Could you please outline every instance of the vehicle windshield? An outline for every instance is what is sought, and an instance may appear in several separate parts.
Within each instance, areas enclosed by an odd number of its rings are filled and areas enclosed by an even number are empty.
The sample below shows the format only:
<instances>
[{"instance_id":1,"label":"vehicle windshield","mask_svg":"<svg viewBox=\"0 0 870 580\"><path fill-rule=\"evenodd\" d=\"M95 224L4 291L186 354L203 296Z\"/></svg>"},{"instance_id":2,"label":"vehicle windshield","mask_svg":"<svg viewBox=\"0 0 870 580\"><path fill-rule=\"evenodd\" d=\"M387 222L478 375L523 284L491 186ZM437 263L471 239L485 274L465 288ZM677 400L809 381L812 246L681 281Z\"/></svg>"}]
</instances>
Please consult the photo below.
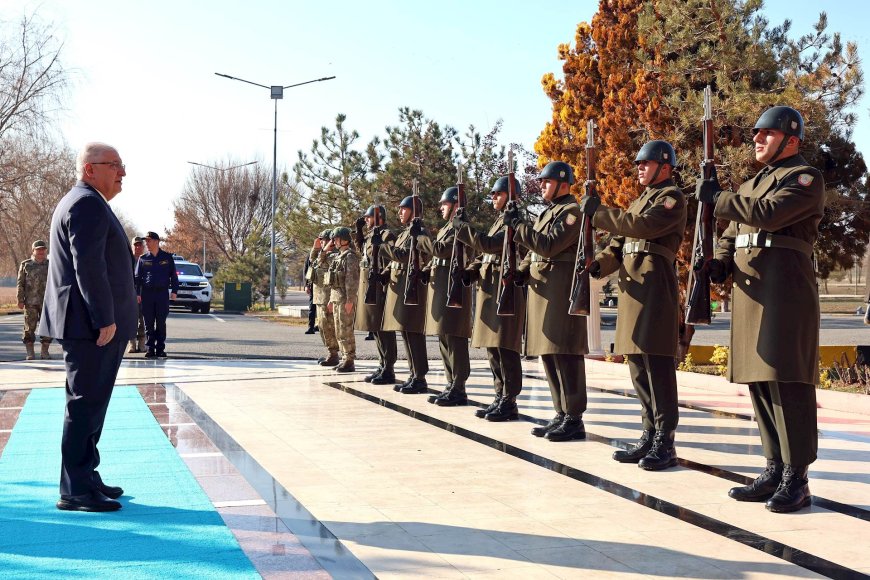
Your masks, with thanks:
<instances>
[{"instance_id":1,"label":"vehicle windshield","mask_svg":"<svg viewBox=\"0 0 870 580\"><path fill-rule=\"evenodd\" d=\"M176 263L176 267L177 275L194 276L203 276L202 271L198 265L194 264L180 264Z\"/></svg>"}]
</instances>

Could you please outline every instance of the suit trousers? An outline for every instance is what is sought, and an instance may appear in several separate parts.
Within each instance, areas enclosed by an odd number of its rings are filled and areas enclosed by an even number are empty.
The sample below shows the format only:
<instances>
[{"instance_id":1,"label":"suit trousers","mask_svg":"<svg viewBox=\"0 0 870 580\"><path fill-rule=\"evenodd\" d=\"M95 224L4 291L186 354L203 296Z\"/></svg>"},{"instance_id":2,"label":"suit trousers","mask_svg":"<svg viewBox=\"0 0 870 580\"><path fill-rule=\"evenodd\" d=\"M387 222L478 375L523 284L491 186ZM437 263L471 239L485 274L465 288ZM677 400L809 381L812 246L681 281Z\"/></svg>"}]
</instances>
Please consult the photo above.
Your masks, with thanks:
<instances>
[{"instance_id":1,"label":"suit trousers","mask_svg":"<svg viewBox=\"0 0 870 580\"><path fill-rule=\"evenodd\" d=\"M817 456L818 443L816 393L814 385L801 383L768 381L748 384L762 443L765 458L796 466L807 466L814 462Z\"/></svg>"},{"instance_id":2,"label":"suit trousers","mask_svg":"<svg viewBox=\"0 0 870 580\"><path fill-rule=\"evenodd\" d=\"M647 431L653 430L662 431L671 431L676 429L678 422L678 405L676 373L674 363L674 357L664 355L631 354L626 355L632 382L641 404L643 429Z\"/></svg>"},{"instance_id":3,"label":"suit trousers","mask_svg":"<svg viewBox=\"0 0 870 580\"><path fill-rule=\"evenodd\" d=\"M541 360L548 381L554 408L556 412L578 417L582 416L587 407L586 379L585 374L585 360L583 355L565 354L542 354Z\"/></svg>"},{"instance_id":4,"label":"suit trousers","mask_svg":"<svg viewBox=\"0 0 870 580\"><path fill-rule=\"evenodd\" d=\"M438 338L441 357L444 365L446 378L448 384L455 383L456 386L464 387L470 375L470 367L469 342L468 338L451 335L439 335Z\"/></svg>"},{"instance_id":5,"label":"suit trousers","mask_svg":"<svg viewBox=\"0 0 870 580\"><path fill-rule=\"evenodd\" d=\"M510 397L515 399L520 393L522 388L522 374L521 355L517 352L509 349L493 347L487 347L486 350L488 359L493 377L496 395Z\"/></svg>"},{"instance_id":6,"label":"suit trousers","mask_svg":"<svg viewBox=\"0 0 870 580\"><path fill-rule=\"evenodd\" d=\"M60 494L64 496L85 494L91 491L93 474L100 462L98 446L107 410L126 344L116 336L110 343L99 348L93 340L60 340L64 356L67 377L66 384L66 405L61 449L62 457L60 484Z\"/></svg>"},{"instance_id":7,"label":"suit trousers","mask_svg":"<svg viewBox=\"0 0 870 580\"><path fill-rule=\"evenodd\" d=\"M395 331L378 331L374 333L377 348L380 367L385 371L390 373L394 372L394 366L397 359L397 343Z\"/></svg>"},{"instance_id":8,"label":"suit trousers","mask_svg":"<svg viewBox=\"0 0 870 580\"><path fill-rule=\"evenodd\" d=\"M145 321L147 341L146 343L149 349L154 349L159 352L165 350L166 330L166 321L169 311L169 296L167 288L151 289L144 287L141 293L141 299L142 313Z\"/></svg>"},{"instance_id":9,"label":"suit trousers","mask_svg":"<svg viewBox=\"0 0 870 580\"><path fill-rule=\"evenodd\" d=\"M421 333L401 331L401 333L404 343L410 372L412 377L423 380L428 372L428 362L425 335Z\"/></svg>"}]
</instances>

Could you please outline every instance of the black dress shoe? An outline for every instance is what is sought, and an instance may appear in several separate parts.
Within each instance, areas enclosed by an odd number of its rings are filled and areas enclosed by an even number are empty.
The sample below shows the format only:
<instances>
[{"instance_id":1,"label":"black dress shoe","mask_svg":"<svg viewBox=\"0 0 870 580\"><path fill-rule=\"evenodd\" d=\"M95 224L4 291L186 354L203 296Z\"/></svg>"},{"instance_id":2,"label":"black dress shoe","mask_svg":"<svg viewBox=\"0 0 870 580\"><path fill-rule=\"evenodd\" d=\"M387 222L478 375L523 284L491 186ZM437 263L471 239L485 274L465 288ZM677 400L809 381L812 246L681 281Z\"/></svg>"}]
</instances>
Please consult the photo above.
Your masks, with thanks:
<instances>
[{"instance_id":1,"label":"black dress shoe","mask_svg":"<svg viewBox=\"0 0 870 580\"><path fill-rule=\"evenodd\" d=\"M168 356L165 350L161 350L156 353L156 357L159 358L167 358Z\"/></svg>"},{"instance_id":2,"label":"black dress shoe","mask_svg":"<svg viewBox=\"0 0 870 580\"><path fill-rule=\"evenodd\" d=\"M371 384L378 385L395 384L395 376L393 372L382 372L376 377L371 380Z\"/></svg>"},{"instance_id":3,"label":"black dress shoe","mask_svg":"<svg viewBox=\"0 0 870 580\"><path fill-rule=\"evenodd\" d=\"M124 491L121 487L107 485L103 482L99 473L95 471L92 477L92 483L95 489L111 499L117 499L123 495Z\"/></svg>"},{"instance_id":4,"label":"black dress shoe","mask_svg":"<svg viewBox=\"0 0 870 580\"><path fill-rule=\"evenodd\" d=\"M152 359L157 358L157 354L153 348L149 348L146 353L145 356L146 359Z\"/></svg>"},{"instance_id":5,"label":"black dress shoe","mask_svg":"<svg viewBox=\"0 0 870 580\"><path fill-rule=\"evenodd\" d=\"M308 335L315 334L316 332L317 331L313 328L310 328L306 330L305 334Z\"/></svg>"},{"instance_id":6,"label":"black dress shoe","mask_svg":"<svg viewBox=\"0 0 870 580\"><path fill-rule=\"evenodd\" d=\"M419 394L428 392L428 385L425 379L414 379L409 385L401 388L399 392L403 394Z\"/></svg>"},{"instance_id":7,"label":"black dress shoe","mask_svg":"<svg viewBox=\"0 0 870 580\"><path fill-rule=\"evenodd\" d=\"M70 496L62 496L56 505L59 510L69 511L101 512L116 511L121 509L121 504L96 490L92 490L89 494Z\"/></svg>"}]
</instances>

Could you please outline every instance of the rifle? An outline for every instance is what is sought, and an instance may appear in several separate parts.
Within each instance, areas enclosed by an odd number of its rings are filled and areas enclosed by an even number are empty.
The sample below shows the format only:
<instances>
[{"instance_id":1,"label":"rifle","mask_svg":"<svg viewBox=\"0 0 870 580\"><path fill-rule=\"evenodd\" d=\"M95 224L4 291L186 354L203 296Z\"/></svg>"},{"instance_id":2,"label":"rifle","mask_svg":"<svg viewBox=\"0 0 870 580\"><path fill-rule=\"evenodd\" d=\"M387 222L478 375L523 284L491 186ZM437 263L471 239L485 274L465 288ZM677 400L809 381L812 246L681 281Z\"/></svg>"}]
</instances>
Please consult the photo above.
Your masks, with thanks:
<instances>
[{"instance_id":1,"label":"rifle","mask_svg":"<svg viewBox=\"0 0 870 580\"><path fill-rule=\"evenodd\" d=\"M594 230L591 216L584 214L581 223L581 229L570 297L569 315L589 316L591 308L591 295L589 267L594 260L595 243L594 238ZM586 169L585 194L590 196L597 197L596 178L596 160L594 138L595 120L587 120Z\"/></svg>"},{"instance_id":2,"label":"rifle","mask_svg":"<svg viewBox=\"0 0 870 580\"><path fill-rule=\"evenodd\" d=\"M510 225L506 225L504 234L501 265L500 284L497 301L497 316L512 316L516 315L515 296L515 283L518 259L516 245L514 241L514 230ZM504 211L512 210L517 205L517 195L515 189L515 177L513 155L513 150L509 149L507 158L508 180L508 198Z\"/></svg>"},{"instance_id":3,"label":"rifle","mask_svg":"<svg viewBox=\"0 0 870 580\"><path fill-rule=\"evenodd\" d=\"M462 308L464 301L464 286L462 282L463 273L466 267L466 258L464 245L457 238L455 231L448 281L447 294L447 307L456 308ZM455 213L461 215L466 206L466 197L463 176L463 167L460 163L458 167L457 178L457 187L458 191L457 200L457 208Z\"/></svg>"},{"instance_id":4,"label":"rifle","mask_svg":"<svg viewBox=\"0 0 870 580\"><path fill-rule=\"evenodd\" d=\"M416 235L411 236L407 268L406 285L404 293L404 304L407 306L415 306L419 304L419 298L418 293L421 274L420 254ZM418 191L418 181L414 179L412 189L412 217L410 229L413 229L418 222L417 208L419 200ZM422 211L422 203L420 206Z\"/></svg>"},{"instance_id":5,"label":"rifle","mask_svg":"<svg viewBox=\"0 0 870 580\"><path fill-rule=\"evenodd\" d=\"M696 219L696 223L692 254L692 266L689 271L687 286L690 290L687 295L685 323L692 325L710 325L712 317L710 294L710 279L709 264L713 254L713 238L715 226L714 208L712 203L699 203ZM704 91L704 116L702 120L704 159L701 164L703 179L711 179L715 172L711 88L708 84Z\"/></svg>"},{"instance_id":6,"label":"rifle","mask_svg":"<svg viewBox=\"0 0 870 580\"><path fill-rule=\"evenodd\" d=\"M366 289L364 299L364 304L369 305L377 305L377 286L380 282L380 275L378 266L379 262L379 252L380 244L372 242L372 254L366 284ZM372 239L381 234L381 228L379 224L381 218L379 206L376 199L374 206L374 225L372 229ZM364 246L360 244L361 252Z\"/></svg>"}]
</instances>

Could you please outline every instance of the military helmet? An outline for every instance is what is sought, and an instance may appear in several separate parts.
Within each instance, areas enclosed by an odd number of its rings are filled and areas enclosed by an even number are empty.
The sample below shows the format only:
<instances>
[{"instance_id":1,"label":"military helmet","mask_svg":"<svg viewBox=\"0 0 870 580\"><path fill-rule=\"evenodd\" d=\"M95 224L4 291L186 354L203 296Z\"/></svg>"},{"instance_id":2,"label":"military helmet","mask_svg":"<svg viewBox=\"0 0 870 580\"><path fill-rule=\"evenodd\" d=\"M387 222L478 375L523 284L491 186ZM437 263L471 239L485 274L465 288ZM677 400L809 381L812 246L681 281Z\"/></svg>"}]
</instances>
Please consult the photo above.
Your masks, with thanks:
<instances>
[{"instance_id":1,"label":"military helmet","mask_svg":"<svg viewBox=\"0 0 870 580\"><path fill-rule=\"evenodd\" d=\"M759 129L773 129L782 131L785 135L798 137L802 141L804 138L804 122L801 114L796 110L787 106L774 106L763 112L756 123L753 129L753 134L757 133Z\"/></svg>"},{"instance_id":2,"label":"military helmet","mask_svg":"<svg viewBox=\"0 0 870 580\"><path fill-rule=\"evenodd\" d=\"M386 210L384 206L379 204L380 205L371 205L367 210L364 215L364 217L375 217L375 210L377 209L380 215L380 219L384 219L386 215Z\"/></svg>"},{"instance_id":3,"label":"military helmet","mask_svg":"<svg viewBox=\"0 0 870 580\"><path fill-rule=\"evenodd\" d=\"M666 141L660 140L653 140L644 144L639 151L635 159L635 164L644 161L655 161L664 164L668 164L675 168L677 164L676 154L672 145Z\"/></svg>"},{"instance_id":4,"label":"military helmet","mask_svg":"<svg viewBox=\"0 0 870 580\"><path fill-rule=\"evenodd\" d=\"M438 203L458 203L458 196L459 192L458 187L453 186L446 189L443 193Z\"/></svg>"},{"instance_id":5,"label":"military helmet","mask_svg":"<svg viewBox=\"0 0 870 580\"><path fill-rule=\"evenodd\" d=\"M331 232L331 239L341 239L349 241L351 240L351 233L350 229L346 227L341 226L334 228Z\"/></svg>"},{"instance_id":6,"label":"military helmet","mask_svg":"<svg viewBox=\"0 0 870 580\"><path fill-rule=\"evenodd\" d=\"M325 229L319 234L318 238L323 240L327 240L331 239L332 229Z\"/></svg>"},{"instance_id":7,"label":"military helmet","mask_svg":"<svg viewBox=\"0 0 870 580\"><path fill-rule=\"evenodd\" d=\"M569 164L559 161L552 161L545 166L540 172L537 177L538 180L548 179L552 179L570 184L574 184L575 180L573 170Z\"/></svg>"},{"instance_id":8,"label":"military helmet","mask_svg":"<svg viewBox=\"0 0 870 580\"><path fill-rule=\"evenodd\" d=\"M419 197L411 196L407 196L401 200L397 207L403 208L407 208L415 210L415 214L419 217L421 217L422 211L422 201ZM416 203L413 201L416 200ZM416 204L416 208L414 207Z\"/></svg>"},{"instance_id":9,"label":"military helmet","mask_svg":"<svg viewBox=\"0 0 870 580\"><path fill-rule=\"evenodd\" d=\"M491 192L508 192L509 181L509 177L505 175L498 178L494 183L490 191ZM516 195L520 195L521 189L519 181L514 177L514 192Z\"/></svg>"}]
</instances>

